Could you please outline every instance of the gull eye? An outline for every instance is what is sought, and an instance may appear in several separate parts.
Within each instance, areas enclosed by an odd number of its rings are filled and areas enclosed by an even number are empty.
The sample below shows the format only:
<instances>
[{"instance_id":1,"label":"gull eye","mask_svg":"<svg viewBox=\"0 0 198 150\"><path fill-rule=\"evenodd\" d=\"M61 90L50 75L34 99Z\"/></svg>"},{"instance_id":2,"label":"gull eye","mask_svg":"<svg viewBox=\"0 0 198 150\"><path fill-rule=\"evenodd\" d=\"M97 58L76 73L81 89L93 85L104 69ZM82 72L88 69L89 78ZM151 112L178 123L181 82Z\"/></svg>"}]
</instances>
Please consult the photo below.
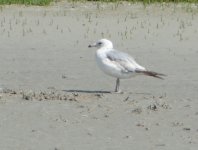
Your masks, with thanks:
<instances>
[{"instance_id":1,"label":"gull eye","mask_svg":"<svg viewBox=\"0 0 198 150\"><path fill-rule=\"evenodd\" d=\"M99 45L102 45L102 42L98 42Z\"/></svg>"}]
</instances>

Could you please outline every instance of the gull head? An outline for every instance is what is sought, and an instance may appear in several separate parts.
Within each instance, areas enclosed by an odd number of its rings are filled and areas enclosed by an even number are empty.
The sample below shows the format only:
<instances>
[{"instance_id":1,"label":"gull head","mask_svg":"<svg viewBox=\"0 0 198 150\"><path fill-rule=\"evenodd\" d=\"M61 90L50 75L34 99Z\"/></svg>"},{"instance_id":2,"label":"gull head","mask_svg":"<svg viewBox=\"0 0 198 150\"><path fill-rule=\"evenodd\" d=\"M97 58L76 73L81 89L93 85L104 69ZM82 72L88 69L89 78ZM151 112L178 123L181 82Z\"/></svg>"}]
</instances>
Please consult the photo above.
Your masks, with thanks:
<instances>
[{"instance_id":1,"label":"gull head","mask_svg":"<svg viewBox=\"0 0 198 150\"><path fill-rule=\"evenodd\" d=\"M102 47L109 48L113 48L113 45L111 41L106 39L102 39L100 40L95 43L91 44L88 46L89 48L93 47L102 48Z\"/></svg>"}]
</instances>

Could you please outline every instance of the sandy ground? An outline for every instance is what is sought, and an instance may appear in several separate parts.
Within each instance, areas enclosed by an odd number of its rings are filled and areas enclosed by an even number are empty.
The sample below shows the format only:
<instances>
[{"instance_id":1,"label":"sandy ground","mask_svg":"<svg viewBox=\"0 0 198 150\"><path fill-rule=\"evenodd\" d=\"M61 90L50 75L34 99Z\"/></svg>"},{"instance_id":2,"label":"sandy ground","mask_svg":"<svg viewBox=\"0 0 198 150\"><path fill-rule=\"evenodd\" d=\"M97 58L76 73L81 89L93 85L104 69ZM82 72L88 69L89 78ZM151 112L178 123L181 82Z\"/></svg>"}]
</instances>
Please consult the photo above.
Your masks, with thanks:
<instances>
[{"instance_id":1,"label":"sandy ground","mask_svg":"<svg viewBox=\"0 0 198 150\"><path fill-rule=\"evenodd\" d=\"M0 150L7 150L105 150L191 150L196 150L198 146L198 48L197 44L198 34L198 13L197 6L177 5L170 4L166 5L152 5L145 7L139 4L110 4L92 3L74 4L62 2L48 7L2 6L0 10L0 81L1 88L0 99ZM166 80L160 80L149 77L140 76L127 80L121 80L121 87L125 94L108 93L114 90L115 79L105 75L98 69L94 59L95 50L86 48L89 44L103 37L105 37L114 41L114 47L133 55L140 64L151 70L167 74Z\"/></svg>"}]
</instances>

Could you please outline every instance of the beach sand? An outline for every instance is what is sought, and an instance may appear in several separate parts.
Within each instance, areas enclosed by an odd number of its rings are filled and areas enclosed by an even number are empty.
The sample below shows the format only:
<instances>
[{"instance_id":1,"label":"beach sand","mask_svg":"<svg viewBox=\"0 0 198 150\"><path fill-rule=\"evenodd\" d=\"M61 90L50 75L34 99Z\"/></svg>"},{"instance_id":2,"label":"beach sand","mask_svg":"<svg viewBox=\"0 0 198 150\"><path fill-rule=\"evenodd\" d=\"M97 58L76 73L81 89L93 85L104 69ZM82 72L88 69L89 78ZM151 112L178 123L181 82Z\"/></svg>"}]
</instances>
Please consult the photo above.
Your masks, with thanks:
<instances>
[{"instance_id":1,"label":"beach sand","mask_svg":"<svg viewBox=\"0 0 198 150\"><path fill-rule=\"evenodd\" d=\"M153 4L146 7L140 4L118 3L109 4L101 3L69 3L63 1L46 7L26 6L13 5L9 6L1 6L0 11L0 71L0 150L7 150L79 150L132 150L196 150L198 146L198 64L198 49L197 45L198 33L198 15L197 6L181 4ZM128 53L134 57L138 63L152 71L163 73L167 75L164 80L143 76L122 80L120 86L124 93L120 94L112 93L115 86L115 79L104 74L97 66L95 59L95 49L88 49L88 45L102 38L110 39L114 44L114 48Z\"/></svg>"}]
</instances>

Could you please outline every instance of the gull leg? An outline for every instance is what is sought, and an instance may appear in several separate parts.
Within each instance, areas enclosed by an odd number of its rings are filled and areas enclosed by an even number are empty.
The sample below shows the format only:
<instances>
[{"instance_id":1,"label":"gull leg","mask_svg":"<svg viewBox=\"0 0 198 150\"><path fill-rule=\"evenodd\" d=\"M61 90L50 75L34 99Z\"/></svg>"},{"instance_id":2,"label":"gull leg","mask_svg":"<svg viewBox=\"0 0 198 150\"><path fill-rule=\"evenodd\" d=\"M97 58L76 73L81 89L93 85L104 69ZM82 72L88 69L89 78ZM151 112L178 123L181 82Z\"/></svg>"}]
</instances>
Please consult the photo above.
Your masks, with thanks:
<instances>
[{"instance_id":1,"label":"gull leg","mask_svg":"<svg viewBox=\"0 0 198 150\"><path fill-rule=\"evenodd\" d=\"M120 80L121 79L117 78L116 83L115 92L120 92L119 89L120 84Z\"/></svg>"}]
</instances>

